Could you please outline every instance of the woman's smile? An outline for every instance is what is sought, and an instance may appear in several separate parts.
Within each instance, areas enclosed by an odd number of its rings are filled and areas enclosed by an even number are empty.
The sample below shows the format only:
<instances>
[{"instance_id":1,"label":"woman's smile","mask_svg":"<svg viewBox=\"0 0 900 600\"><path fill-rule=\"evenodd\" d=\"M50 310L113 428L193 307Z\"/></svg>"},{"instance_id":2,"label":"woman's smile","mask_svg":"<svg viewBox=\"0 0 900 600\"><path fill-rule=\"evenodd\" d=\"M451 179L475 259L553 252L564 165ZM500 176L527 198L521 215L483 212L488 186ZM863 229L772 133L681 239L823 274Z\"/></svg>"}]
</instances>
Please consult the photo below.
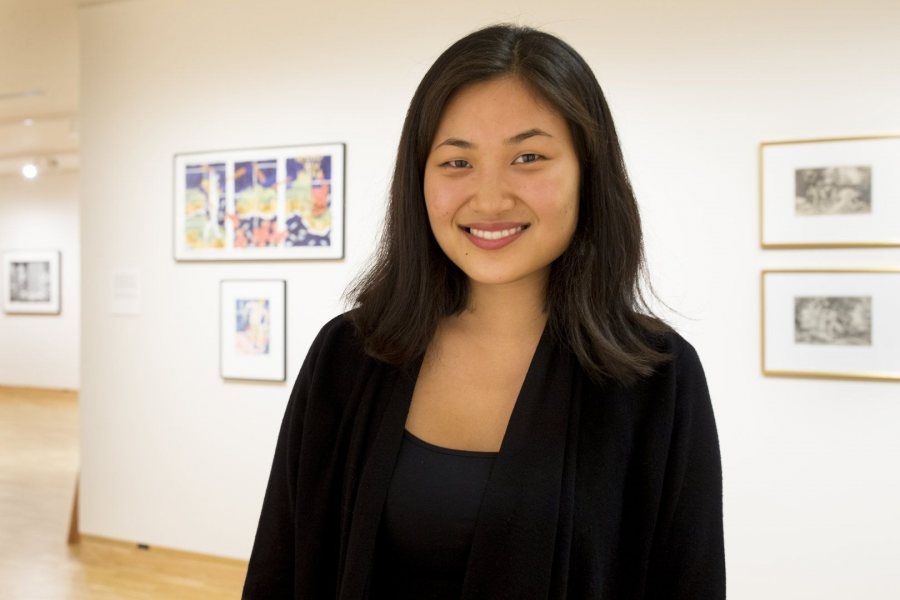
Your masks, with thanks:
<instances>
[{"instance_id":1,"label":"woman's smile","mask_svg":"<svg viewBox=\"0 0 900 600\"><path fill-rule=\"evenodd\" d=\"M460 230L468 237L472 244L484 250L495 250L507 246L521 236L527 229L529 225L525 223L474 223L460 226Z\"/></svg>"}]
</instances>

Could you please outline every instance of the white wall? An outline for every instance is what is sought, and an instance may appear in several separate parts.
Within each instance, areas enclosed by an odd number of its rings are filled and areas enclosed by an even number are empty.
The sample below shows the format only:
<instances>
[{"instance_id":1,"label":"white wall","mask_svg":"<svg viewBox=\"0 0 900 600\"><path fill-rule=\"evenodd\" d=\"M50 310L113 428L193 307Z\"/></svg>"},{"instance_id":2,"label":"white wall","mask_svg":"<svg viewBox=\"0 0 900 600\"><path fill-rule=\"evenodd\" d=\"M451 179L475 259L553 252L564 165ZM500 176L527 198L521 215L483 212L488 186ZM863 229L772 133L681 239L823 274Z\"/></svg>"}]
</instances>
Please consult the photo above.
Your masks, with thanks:
<instances>
[{"instance_id":1,"label":"white wall","mask_svg":"<svg viewBox=\"0 0 900 600\"><path fill-rule=\"evenodd\" d=\"M248 557L288 386L226 383L217 375L217 282L225 277L286 278L289 297L288 363L293 376L320 324L341 310L339 295L374 247L400 125L412 91L432 60L453 40L484 24L507 19L543 27L571 42L592 64L613 108L644 215L650 265L660 295L683 314L672 318L705 360L723 447L728 575L730 598L886 598L900 586L899 437L900 385L763 378L759 370L759 272L763 267L898 266L900 250L762 251L758 248L757 143L766 140L900 132L899 6L894 0L759 2L536 2L345 2L138 0L81 9L82 165L84 297L82 363L82 529L88 533L234 557ZM333 141L348 143L346 260L338 262L176 264L172 258L172 157L176 152ZM115 267L135 267L143 274L145 311L139 318L110 317L105 307L109 273Z\"/></svg>"},{"instance_id":2,"label":"white wall","mask_svg":"<svg viewBox=\"0 0 900 600\"><path fill-rule=\"evenodd\" d=\"M0 385L68 389L79 389L80 317L80 260L78 198L78 172L43 173L35 180L25 180L19 175L0 175L0 253L10 250L58 250L61 254L61 311L59 315L7 314L0 309ZM0 289L6 290L8 282L0 282Z\"/></svg>"}]
</instances>

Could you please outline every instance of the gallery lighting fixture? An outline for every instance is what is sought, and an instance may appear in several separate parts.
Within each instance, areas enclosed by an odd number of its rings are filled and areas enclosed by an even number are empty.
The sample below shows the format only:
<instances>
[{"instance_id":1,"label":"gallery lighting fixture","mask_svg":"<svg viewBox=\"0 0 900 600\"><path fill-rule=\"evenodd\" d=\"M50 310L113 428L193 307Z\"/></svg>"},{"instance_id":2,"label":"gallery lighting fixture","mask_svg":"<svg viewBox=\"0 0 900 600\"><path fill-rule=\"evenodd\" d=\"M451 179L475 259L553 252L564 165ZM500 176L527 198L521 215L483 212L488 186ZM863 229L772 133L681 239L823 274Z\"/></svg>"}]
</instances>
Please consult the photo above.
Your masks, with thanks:
<instances>
[{"instance_id":1,"label":"gallery lighting fixture","mask_svg":"<svg viewBox=\"0 0 900 600\"><path fill-rule=\"evenodd\" d=\"M23 177L30 180L34 179L42 173L51 173L59 169L60 165L59 159L54 156L43 156L41 157L31 157L22 165L20 170Z\"/></svg>"},{"instance_id":2,"label":"gallery lighting fixture","mask_svg":"<svg viewBox=\"0 0 900 600\"><path fill-rule=\"evenodd\" d=\"M21 171L23 176L27 179L34 179L38 174L38 167L33 163L27 163L22 167Z\"/></svg>"}]
</instances>

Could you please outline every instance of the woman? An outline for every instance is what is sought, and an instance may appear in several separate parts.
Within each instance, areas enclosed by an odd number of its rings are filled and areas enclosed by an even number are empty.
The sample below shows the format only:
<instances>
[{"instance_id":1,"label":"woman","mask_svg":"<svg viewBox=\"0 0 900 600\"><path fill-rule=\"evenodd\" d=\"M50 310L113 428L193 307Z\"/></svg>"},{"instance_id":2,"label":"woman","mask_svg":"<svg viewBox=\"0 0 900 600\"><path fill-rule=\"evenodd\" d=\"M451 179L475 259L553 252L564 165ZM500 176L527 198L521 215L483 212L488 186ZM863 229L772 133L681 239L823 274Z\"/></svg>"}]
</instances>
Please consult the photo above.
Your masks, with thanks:
<instances>
[{"instance_id":1,"label":"woman","mask_svg":"<svg viewBox=\"0 0 900 600\"><path fill-rule=\"evenodd\" d=\"M280 435L244 590L244 598L724 598L721 473L717 435L703 371L694 349L647 310L638 288L643 261L640 222L608 107L589 67L571 47L553 36L523 27L495 26L473 33L454 44L437 59L414 94L402 132L384 236L374 264L352 289L355 310L328 323L314 341L292 392Z\"/></svg>"}]
</instances>

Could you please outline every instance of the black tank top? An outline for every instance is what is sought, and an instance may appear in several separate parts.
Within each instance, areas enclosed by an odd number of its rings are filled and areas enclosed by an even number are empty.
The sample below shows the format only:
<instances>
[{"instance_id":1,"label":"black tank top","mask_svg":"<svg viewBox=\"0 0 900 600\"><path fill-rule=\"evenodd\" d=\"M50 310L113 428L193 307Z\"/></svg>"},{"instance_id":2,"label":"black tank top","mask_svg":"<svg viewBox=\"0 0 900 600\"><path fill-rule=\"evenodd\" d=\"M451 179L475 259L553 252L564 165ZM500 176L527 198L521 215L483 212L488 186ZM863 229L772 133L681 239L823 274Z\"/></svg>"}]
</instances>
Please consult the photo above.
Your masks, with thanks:
<instances>
[{"instance_id":1,"label":"black tank top","mask_svg":"<svg viewBox=\"0 0 900 600\"><path fill-rule=\"evenodd\" d=\"M476 520L482 497L497 453L468 451L444 448L426 442L405 431L386 500L376 544L371 593L372 598L459 599Z\"/></svg>"}]
</instances>

